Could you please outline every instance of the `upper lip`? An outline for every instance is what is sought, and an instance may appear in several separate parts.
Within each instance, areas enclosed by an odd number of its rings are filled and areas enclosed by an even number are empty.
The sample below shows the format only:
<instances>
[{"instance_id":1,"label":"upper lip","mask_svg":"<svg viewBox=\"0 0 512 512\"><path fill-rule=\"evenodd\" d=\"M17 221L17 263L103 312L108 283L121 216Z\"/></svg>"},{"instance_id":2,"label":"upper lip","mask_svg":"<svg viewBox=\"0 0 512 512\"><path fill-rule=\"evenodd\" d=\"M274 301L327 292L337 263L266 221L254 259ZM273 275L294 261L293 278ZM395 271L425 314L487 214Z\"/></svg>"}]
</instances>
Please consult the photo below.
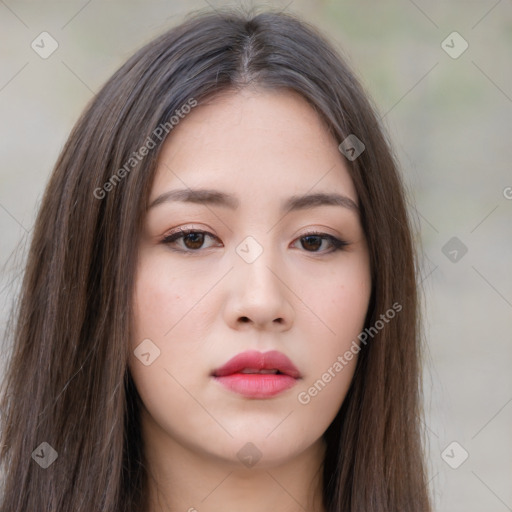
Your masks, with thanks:
<instances>
[{"instance_id":1,"label":"upper lip","mask_svg":"<svg viewBox=\"0 0 512 512\"><path fill-rule=\"evenodd\" d=\"M301 376L299 371L289 358L284 354L278 351L268 351L263 353L255 350L251 350L240 353L229 360L222 366L213 371L212 375L218 377L229 375L239 372L245 369L264 370L270 370L274 369L283 374L296 378Z\"/></svg>"}]
</instances>

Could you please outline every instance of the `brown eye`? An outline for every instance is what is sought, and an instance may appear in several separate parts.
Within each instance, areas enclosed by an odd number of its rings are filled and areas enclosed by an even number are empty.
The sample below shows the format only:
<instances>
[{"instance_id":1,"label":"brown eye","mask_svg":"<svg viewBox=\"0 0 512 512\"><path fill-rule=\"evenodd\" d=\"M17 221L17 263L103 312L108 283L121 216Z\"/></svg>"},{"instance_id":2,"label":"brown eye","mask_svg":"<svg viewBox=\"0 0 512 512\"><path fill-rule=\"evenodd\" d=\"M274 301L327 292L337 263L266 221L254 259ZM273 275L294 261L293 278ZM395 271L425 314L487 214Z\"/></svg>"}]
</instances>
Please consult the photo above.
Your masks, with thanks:
<instances>
[{"instance_id":1,"label":"brown eye","mask_svg":"<svg viewBox=\"0 0 512 512\"><path fill-rule=\"evenodd\" d=\"M301 239L301 243L304 248L308 250L316 251L321 247L323 240L323 238L317 235L312 235L310 236L302 237Z\"/></svg>"},{"instance_id":2,"label":"brown eye","mask_svg":"<svg viewBox=\"0 0 512 512\"><path fill-rule=\"evenodd\" d=\"M331 253L340 250L349 245L349 243L324 233L309 233L299 238L302 247L308 252L318 253L322 254L327 253ZM329 246L331 246L331 250L318 250L321 248L324 241L327 241Z\"/></svg>"},{"instance_id":3,"label":"brown eye","mask_svg":"<svg viewBox=\"0 0 512 512\"><path fill-rule=\"evenodd\" d=\"M181 229L176 232L168 235L161 241L166 245L170 245L171 249L182 252L199 252L203 247L206 238L218 239L217 237L207 232L196 230L185 230ZM171 246L178 245L176 249ZM178 242L183 242L180 244L176 243ZM207 248L211 247L211 245L206 247Z\"/></svg>"},{"instance_id":4,"label":"brown eye","mask_svg":"<svg viewBox=\"0 0 512 512\"><path fill-rule=\"evenodd\" d=\"M183 238L183 242L186 247L190 249L200 249L204 242L204 233L194 232L193 232L181 237Z\"/></svg>"},{"instance_id":5,"label":"brown eye","mask_svg":"<svg viewBox=\"0 0 512 512\"><path fill-rule=\"evenodd\" d=\"M185 253L201 252L200 250L204 248L209 248L213 246L212 244L203 248L206 238L211 238L220 241L217 237L211 233L197 230L187 230L182 229L168 235L161 242L169 246L172 250ZM307 252L324 254L325 253L331 253L340 250L350 244L325 233L309 233L299 238L302 247ZM327 246L331 245L331 250L321 250L322 244L327 241ZM172 247L174 244L177 248Z\"/></svg>"}]
</instances>

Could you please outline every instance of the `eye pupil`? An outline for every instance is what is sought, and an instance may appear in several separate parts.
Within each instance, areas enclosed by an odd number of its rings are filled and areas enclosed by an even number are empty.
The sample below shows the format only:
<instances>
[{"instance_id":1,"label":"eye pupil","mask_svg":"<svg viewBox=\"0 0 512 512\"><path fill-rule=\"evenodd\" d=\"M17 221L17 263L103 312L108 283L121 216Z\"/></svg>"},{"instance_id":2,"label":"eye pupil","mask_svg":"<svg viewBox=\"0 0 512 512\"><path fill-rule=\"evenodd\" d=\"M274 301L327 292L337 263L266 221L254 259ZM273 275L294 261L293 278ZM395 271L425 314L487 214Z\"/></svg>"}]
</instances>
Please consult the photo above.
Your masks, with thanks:
<instances>
[{"instance_id":1,"label":"eye pupil","mask_svg":"<svg viewBox=\"0 0 512 512\"><path fill-rule=\"evenodd\" d=\"M195 232L197 233L190 233L186 235L184 235L183 240L184 243L187 248L192 249L198 249L203 245L204 241L204 235L203 233L199 233ZM188 241L192 241L192 246L191 246L186 242Z\"/></svg>"},{"instance_id":2,"label":"eye pupil","mask_svg":"<svg viewBox=\"0 0 512 512\"><path fill-rule=\"evenodd\" d=\"M303 239L302 244L304 248L307 248L306 245L310 245L311 240L313 240L313 245L314 245L313 249L316 250L320 248L322 243L322 237L321 237L317 235L309 235L305 237L303 237ZM304 241L307 241L305 245Z\"/></svg>"}]
</instances>

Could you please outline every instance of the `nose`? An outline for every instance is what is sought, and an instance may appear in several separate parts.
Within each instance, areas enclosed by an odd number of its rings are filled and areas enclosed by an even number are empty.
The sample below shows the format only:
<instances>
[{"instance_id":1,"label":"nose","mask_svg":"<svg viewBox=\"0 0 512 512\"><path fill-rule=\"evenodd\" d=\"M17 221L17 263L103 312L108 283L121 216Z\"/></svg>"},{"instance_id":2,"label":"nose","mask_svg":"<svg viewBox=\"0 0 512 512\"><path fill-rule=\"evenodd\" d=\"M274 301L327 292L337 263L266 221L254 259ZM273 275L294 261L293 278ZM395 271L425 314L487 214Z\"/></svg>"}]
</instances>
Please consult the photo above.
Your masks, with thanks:
<instances>
[{"instance_id":1,"label":"nose","mask_svg":"<svg viewBox=\"0 0 512 512\"><path fill-rule=\"evenodd\" d=\"M292 327L294 319L294 310L291 301L294 295L292 289L290 278L283 269L283 265L278 260L277 256L269 250L264 250L255 261L247 262L237 254L234 255L234 267L229 277L229 290L224 312L227 324L232 328L237 330L248 329L267 330L275 332L286 331Z\"/></svg>"}]
</instances>

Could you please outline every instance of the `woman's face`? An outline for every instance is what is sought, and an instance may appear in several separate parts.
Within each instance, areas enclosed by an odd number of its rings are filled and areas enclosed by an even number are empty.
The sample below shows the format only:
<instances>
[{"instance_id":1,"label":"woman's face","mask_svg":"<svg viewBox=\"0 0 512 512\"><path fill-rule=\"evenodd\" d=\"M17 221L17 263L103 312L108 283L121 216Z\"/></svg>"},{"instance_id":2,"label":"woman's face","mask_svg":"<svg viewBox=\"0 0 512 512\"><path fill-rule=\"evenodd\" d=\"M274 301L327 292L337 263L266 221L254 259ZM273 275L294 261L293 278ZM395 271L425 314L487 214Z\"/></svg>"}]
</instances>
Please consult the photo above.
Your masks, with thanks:
<instances>
[{"instance_id":1,"label":"woman's face","mask_svg":"<svg viewBox=\"0 0 512 512\"><path fill-rule=\"evenodd\" d=\"M130 370L144 405L142 419L146 442L158 450L179 450L227 462L270 467L321 445L321 437L339 410L350 384L358 355L341 363L339 357L356 344L359 332L363 329L371 291L368 250L358 212L356 191L336 143L312 108L294 92L246 91L222 95L207 105L198 106L174 127L163 147L140 242L134 301L134 330ZM317 193L340 196L329 202Z\"/></svg>"}]
</instances>

